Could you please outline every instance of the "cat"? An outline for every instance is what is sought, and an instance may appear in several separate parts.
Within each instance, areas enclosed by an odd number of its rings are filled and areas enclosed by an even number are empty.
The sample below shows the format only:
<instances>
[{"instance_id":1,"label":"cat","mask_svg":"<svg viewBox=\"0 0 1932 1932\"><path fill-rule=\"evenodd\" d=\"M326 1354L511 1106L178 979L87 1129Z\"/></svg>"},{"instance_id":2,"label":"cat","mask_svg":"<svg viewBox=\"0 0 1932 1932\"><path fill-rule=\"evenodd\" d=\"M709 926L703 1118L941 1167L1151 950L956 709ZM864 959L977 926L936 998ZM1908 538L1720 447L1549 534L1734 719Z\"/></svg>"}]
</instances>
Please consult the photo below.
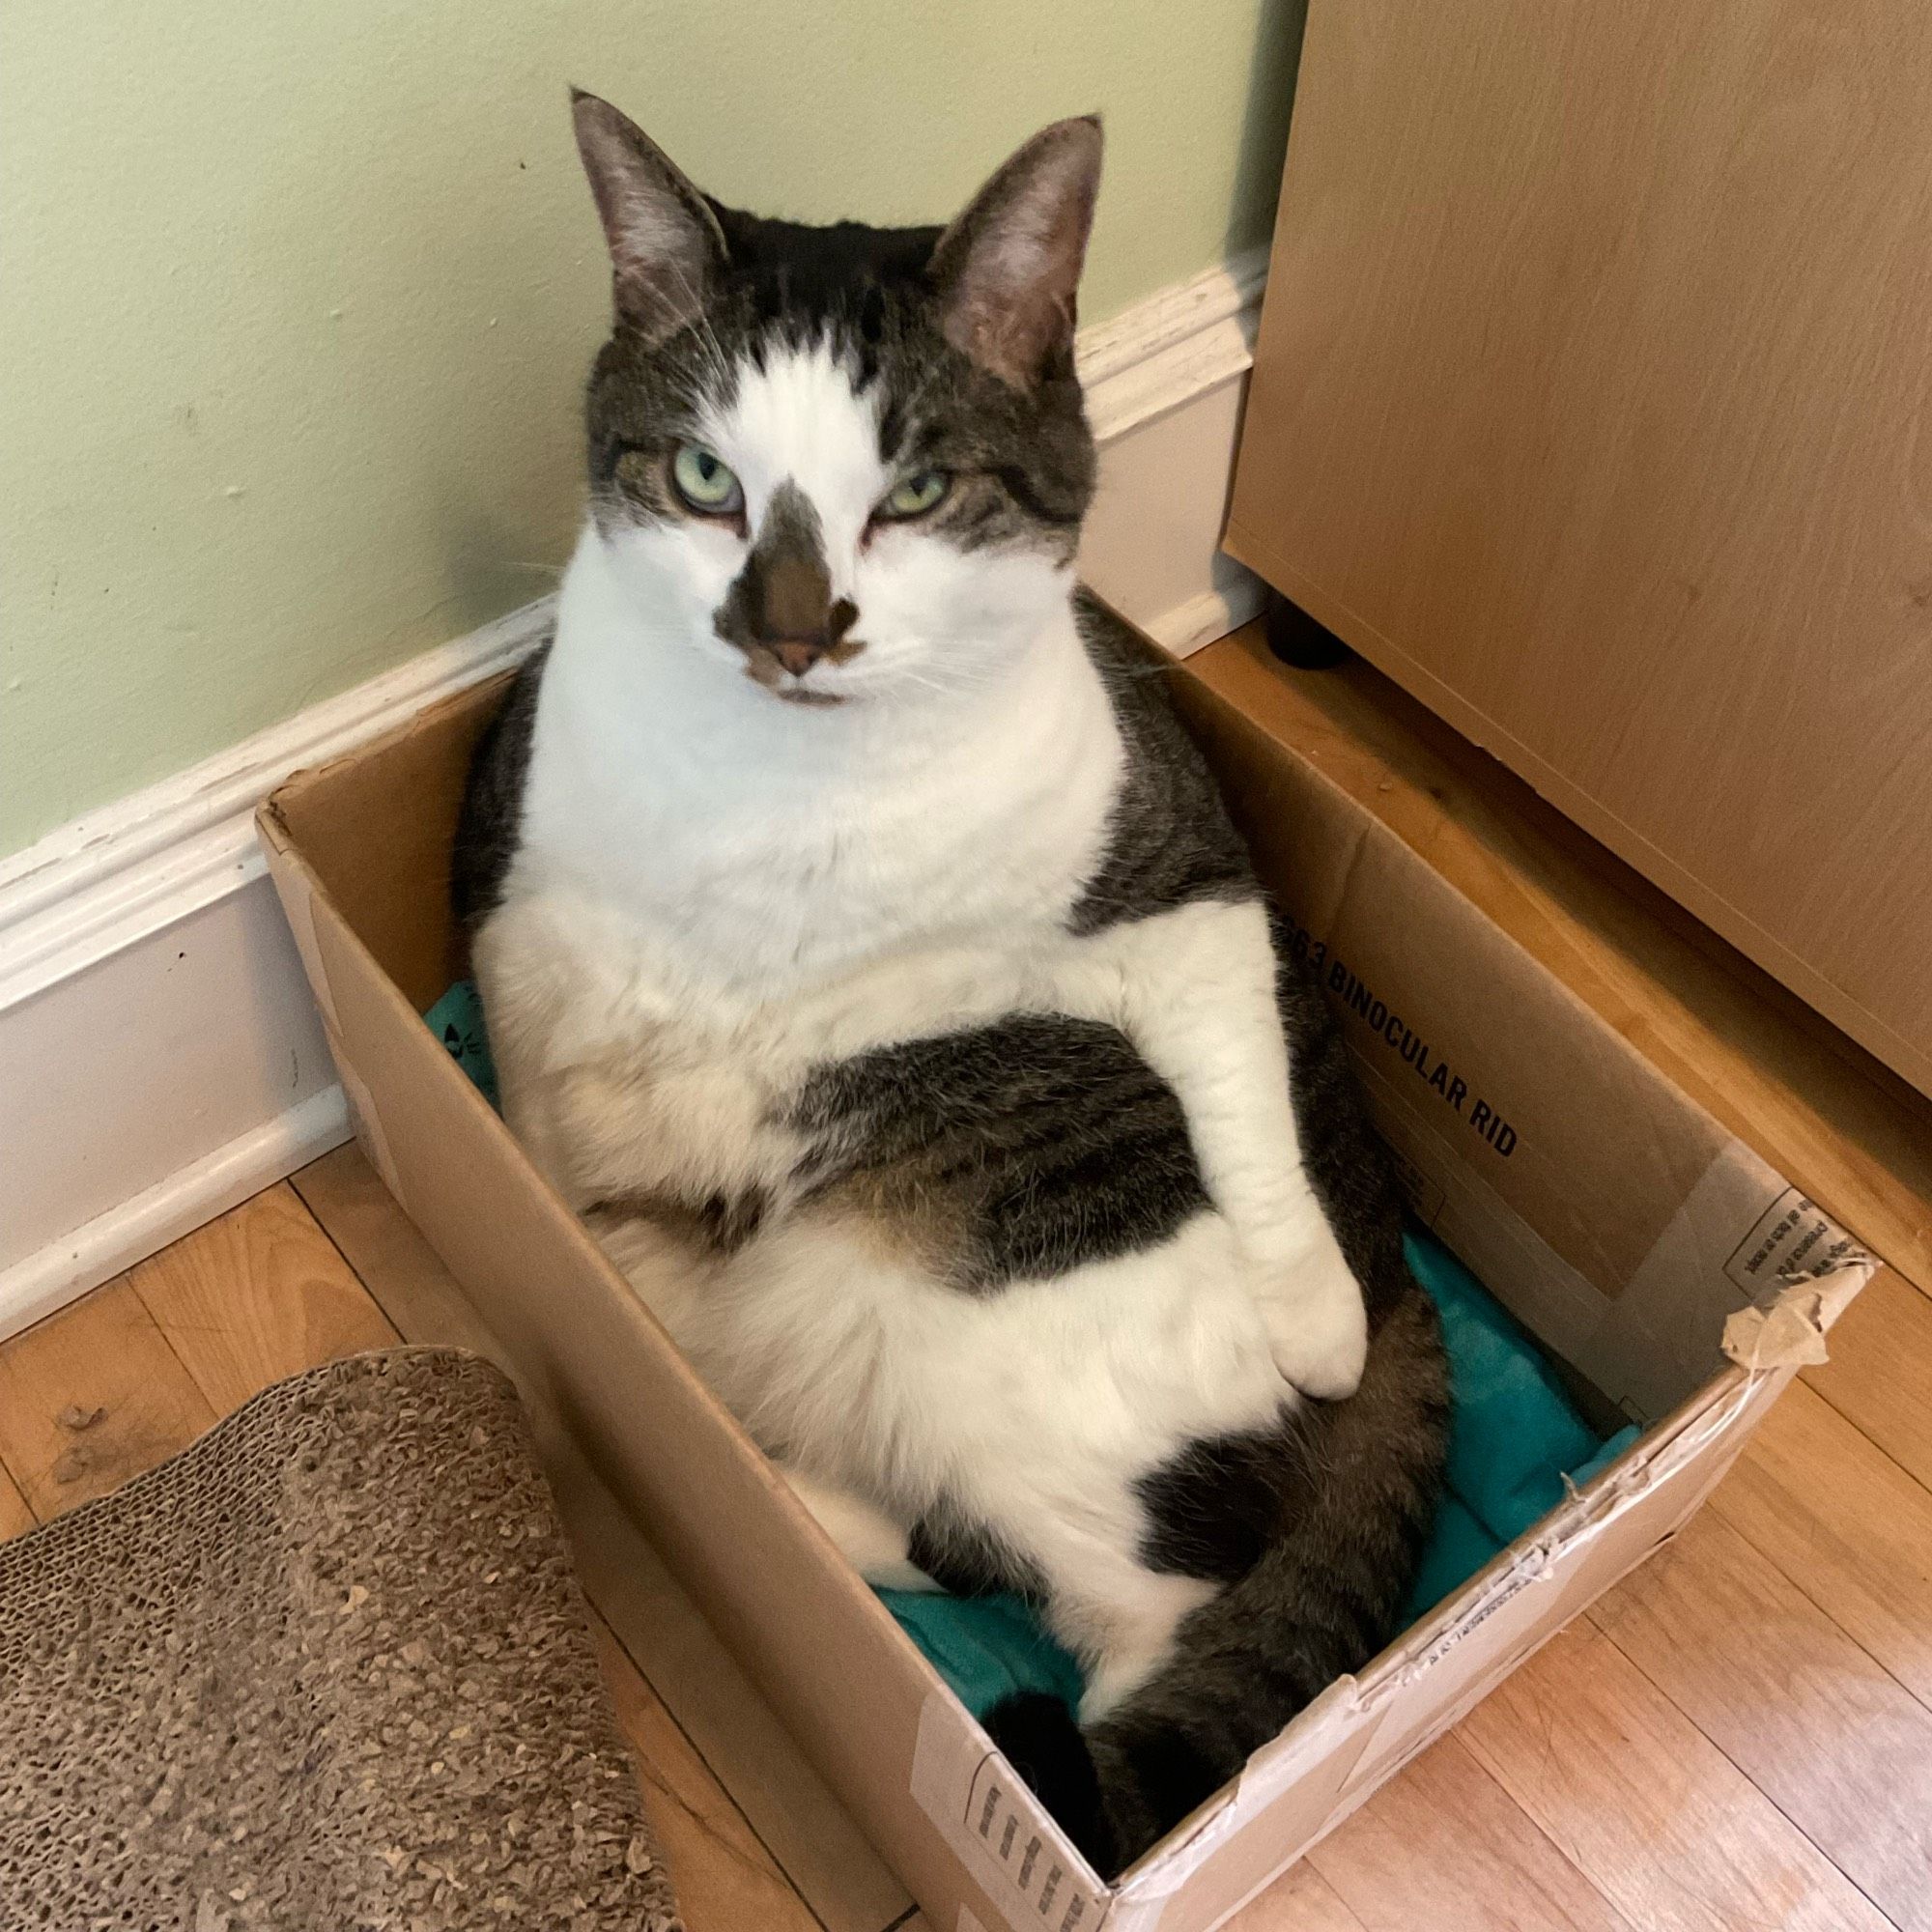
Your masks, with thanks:
<instances>
[{"instance_id":1,"label":"cat","mask_svg":"<svg viewBox=\"0 0 1932 1932\"><path fill-rule=\"evenodd\" d=\"M1076 293L1099 180L1099 123L1068 119L1027 141L947 228L810 227L740 213L706 197L616 108L575 94L575 130L611 254L615 318L587 387L589 509L545 651L526 666L475 755L452 872L512 1129L864 1577L882 1586L1021 1591L1088 1671L1079 1722L1051 1697L1010 1698L987 1727L1103 1876L1117 1873L1229 1777L1311 1697L1392 1635L1438 1494L1448 1406L1438 1324L1402 1259L1403 1204L1320 998L1298 975L1208 772L1124 629L1076 587L1073 563L1096 467L1072 356Z\"/></svg>"}]
</instances>

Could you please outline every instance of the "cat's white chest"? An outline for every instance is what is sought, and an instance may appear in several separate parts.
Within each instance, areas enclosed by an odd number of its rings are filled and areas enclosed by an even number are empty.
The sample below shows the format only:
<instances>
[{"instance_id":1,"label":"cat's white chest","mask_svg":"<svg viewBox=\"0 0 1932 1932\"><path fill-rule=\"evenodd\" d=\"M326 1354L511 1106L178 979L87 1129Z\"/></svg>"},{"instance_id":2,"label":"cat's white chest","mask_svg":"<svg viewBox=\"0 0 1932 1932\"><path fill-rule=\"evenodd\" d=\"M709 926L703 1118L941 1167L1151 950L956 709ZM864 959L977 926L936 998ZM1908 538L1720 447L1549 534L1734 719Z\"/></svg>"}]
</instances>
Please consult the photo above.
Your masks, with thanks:
<instances>
[{"instance_id":1,"label":"cat's white chest","mask_svg":"<svg viewBox=\"0 0 1932 1932\"><path fill-rule=\"evenodd\" d=\"M639 672L594 619L601 580L574 568L558 639L542 690L523 806L522 839L502 904L479 933L475 956L513 1126L575 1204L668 1189L684 1197L779 1183L800 1151L783 1123L786 1103L811 1069L879 1045L942 1032L1039 1001L1067 945L1065 919L1101 859L1125 755L1105 692L1072 631L1044 640L1030 669L948 711L944 726L884 729L861 716L795 712L744 680L716 682L708 666L661 661L664 691L625 687Z\"/></svg>"},{"instance_id":2,"label":"cat's white chest","mask_svg":"<svg viewBox=\"0 0 1932 1932\"><path fill-rule=\"evenodd\" d=\"M917 977L928 955L1003 951L1060 928L1093 861L1099 810L967 815L954 787L906 787L888 797L847 800L824 813L796 813L785 827L689 821L673 811L652 811L650 830L600 878L590 877L585 860L613 858L565 850L557 885L610 915L601 923L633 975L713 1007L723 1020L795 1005L809 1026L812 1009L863 983L867 997L891 999L895 975Z\"/></svg>"},{"instance_id":3,"label":"cat's white chest","mask_svg":"<svg viewBox=\"0 0 1932 1932\"><path fill-rule=\"evenodd\" d=\"M668 666L669 690L614 703L598 633L561 635L543 688L528 777L515 886L526 892L568 893L603 913L606 935L628 936L683 984L766 1006L923 948L1021 942L1035 929L1059 924L1100 861L1125 754L1101 683L1069 628L1026 671L938 723L795 711L741 678L714 689L706 667Z\"/></svg>"}]
</instances>

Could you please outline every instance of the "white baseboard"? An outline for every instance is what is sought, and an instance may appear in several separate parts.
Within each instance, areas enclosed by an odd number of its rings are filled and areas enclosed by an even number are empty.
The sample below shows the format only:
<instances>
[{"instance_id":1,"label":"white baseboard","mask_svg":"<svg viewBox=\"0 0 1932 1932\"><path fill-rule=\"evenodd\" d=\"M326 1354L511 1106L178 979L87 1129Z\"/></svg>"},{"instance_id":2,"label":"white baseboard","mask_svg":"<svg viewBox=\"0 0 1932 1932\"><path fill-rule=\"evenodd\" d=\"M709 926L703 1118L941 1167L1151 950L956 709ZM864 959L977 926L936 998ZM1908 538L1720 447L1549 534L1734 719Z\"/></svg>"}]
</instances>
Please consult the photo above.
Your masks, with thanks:
<instances>
[{"instance_id":1,"label":"white baseboard","mask_svg":"<svg viewBox=\"0 0 1932 1932\"><path fill-rule=\"evenodd\" d=\"M426 705L520 659L549 616L548 600L529 606L320 704L154 786L82 816L10 858L0 859L0 1013L225 895L267 870L251 825L255 807L293 771L336 757Z\"/></svg>"},{"instance_id":2,"label":"white baseboard","mask_svg":"<svg viewBox=\"0 0 1932 1932\"><path fill-rule=\"evenodd\" d=\"M1080 359L1092 418L1101 444L1099 488L1080 553L1081 574L1103 597L1177 656L1185 656L1257 614L1264 595L1260 580L1219 553L1266 258L1257 252L1157 296L1082 337Z\"/></svg>"},{"instance_id":3,"label":"white baseboard","mask_svg":"<svg viewBox=\"0 0 1932 1932\"><path fill-rule=\"evenodd\" d=\"M0 865L0 1338L55 1309L347 1138L341 1094L298 956L268 876L252 823L255 807L293 771L335 757L428 704L516 661L541 635L549 606L533 606L318 705L174 778L74 822Z\"/></svg>"},{"instance_id":4,"label":"white baseboard","mask_svg":"<svg viewBox=\"0 0 1932 1932\"><path fill-rule=\"evenodd\" d=\"M350 1129L343 1089L332 1084L102 1213L0 1272L0 1342L348 1140Z\"/></svg>"},{"instance_id":5,"label":"white baseboard","mask_svg":"<svg viewBox=\"0 0 1932 1932\"><path fill-rule=\"evenodd\" d=\"M1220 560L1231 565L1229 580L1209 586L1193 597L1178 605L1145 627L1153 640L1176 657L1185 657L1227 635L1262 614L1267 587L1250 572L1227 559Z\"/></svg>"},{"instance_id":6,"label":"white baseboard","mask_svg":"<svg viewBox=\"0 0 1932 1932\"><path fill-rule=\"evenodd\" d=\"M298 960L281 919L252 828L254 808L293 771L336 757L433 702L520 660L549 622L547 599L309 710L168 781L76 820L0 865L0 1339L49 1313L347 1138L342 1099ZM1078 357L1101 451L1100 487L1082 554L1082 572L1102 595L1179 656L1233 629L1259 609L1259 583L1217 552L1265 259L1258 252L1168 290L1081 335Z\"/></svg>"}]
</instances>

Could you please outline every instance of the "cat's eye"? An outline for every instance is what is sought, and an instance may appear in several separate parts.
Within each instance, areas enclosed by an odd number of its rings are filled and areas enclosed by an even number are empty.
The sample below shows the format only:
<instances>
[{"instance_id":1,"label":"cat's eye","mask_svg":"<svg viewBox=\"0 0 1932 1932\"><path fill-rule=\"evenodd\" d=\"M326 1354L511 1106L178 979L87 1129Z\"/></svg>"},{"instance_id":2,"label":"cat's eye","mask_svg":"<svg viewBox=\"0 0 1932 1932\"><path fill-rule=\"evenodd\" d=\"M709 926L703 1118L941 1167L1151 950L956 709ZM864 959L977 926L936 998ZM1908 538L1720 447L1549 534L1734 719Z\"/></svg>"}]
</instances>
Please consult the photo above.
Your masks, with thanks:
<instances>
[{"instance_id":1,"label":"cat's eye","mask_svg":"<svg viewBox=\"0 0 1932 1932\"><path fill-rule=\"evenodd\" d=\"M736 474L712 451L697 443L683 443L677 448L671 464L672 480L680 496L690 507L709 516L735 513L743 507L743 492Z\"/></svg>"},{"instance_id":2,"label":"cat's eye","mask_svg":"<svg viewBox=\"0 0 1932 1932\"><path fill-rule=\"evenodd\" d=\"M906 477L893 490L880 506L880 514L891 519L904 519L920 516L936 507L949 494L952 479L944 470L925 469Z\"/></svg>"}]
</instances>

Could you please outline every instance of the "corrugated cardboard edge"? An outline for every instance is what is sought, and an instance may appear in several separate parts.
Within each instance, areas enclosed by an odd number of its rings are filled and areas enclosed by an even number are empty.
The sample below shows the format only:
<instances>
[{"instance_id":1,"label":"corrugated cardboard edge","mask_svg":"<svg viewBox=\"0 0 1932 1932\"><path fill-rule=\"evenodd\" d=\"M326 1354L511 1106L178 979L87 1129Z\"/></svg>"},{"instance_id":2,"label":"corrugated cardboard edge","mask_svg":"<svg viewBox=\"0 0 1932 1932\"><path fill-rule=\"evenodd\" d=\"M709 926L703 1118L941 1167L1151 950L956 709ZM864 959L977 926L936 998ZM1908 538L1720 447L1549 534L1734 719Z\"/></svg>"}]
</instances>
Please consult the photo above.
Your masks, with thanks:
<instances>
[{"instance_id":1,"label":"corrugated cardboard edge","mask_svg":"<svg viewBox=\"0 0 1932 1932\"><path fill-rule=\"evenodd\" d=\"M913 1796L1008 1925L1050 1932L1098 1932L1110 1910L1113 1892L1077 1852L1022 1779L1012 1772L981 1727L948 1688L929 1693L921 1711L911 1779Z\"/></svg>"},{"instance_id":2,"label":"corrugated cardboard edge","mask_svg":"<svg viewBox=\"0 0 1932 1932\"><path fill-rule=\"evenodd\" d=\"M312 900L314 886L306 866L292 852L292 840L271 798L256 810L255 822L273 882L323 1020L325 1037L346 1098L354 1132L387 1189L400 1200L399 1180L377 1110L360 1074L343 1048L336 1004L315 930Z\"/></svg>"},{"instance_id":3,"label":"corrugated cardboard edge","mask_svg":"<svg viewBox=\"0 0 1932 1932\"><path fill-rule=\"evenodd\" d=\"M255 826L285 914L340 1071L340 1025L315 932L307 869L291 856L292 838L271 798L256 810Z\"/></svg>"}]
</instances>

